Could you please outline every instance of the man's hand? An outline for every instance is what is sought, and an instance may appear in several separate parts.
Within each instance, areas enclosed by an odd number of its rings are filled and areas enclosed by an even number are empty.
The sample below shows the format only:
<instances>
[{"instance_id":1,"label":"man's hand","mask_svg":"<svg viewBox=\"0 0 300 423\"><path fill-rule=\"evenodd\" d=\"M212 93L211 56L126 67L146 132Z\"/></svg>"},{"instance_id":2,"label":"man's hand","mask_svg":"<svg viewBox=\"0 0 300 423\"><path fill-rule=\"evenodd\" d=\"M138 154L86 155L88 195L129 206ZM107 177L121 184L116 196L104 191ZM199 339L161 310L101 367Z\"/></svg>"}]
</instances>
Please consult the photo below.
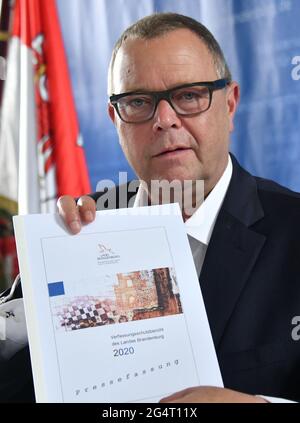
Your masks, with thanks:
<instances>
[{"instance_id":1,"label":"man's hand","mask_svg":"<svg viewBox=\"0 0 300 423\"><path fill-rule=\"evenodd\" d=\"M65 224L72 234L79 233L83 224L87 224L91 222L95 219L96 207L96 203L91 197L87 196L81 196L77 203L72 196L65 195L59 198L57 204L59 214L62 218Z\"/></svg>"},{"instance_id":2,"label":"man's hand","mask_svg":"<svg viewBox=\"0 0 300 423\"><path fill-rule=\"evenodd\" d=\"M162 399L159 403L267 403L267 401L260 397L255 396L242 393L228 389L215 387L204 386L202 387L197 387L189 388Z\"/></svg>"}]
</instances>

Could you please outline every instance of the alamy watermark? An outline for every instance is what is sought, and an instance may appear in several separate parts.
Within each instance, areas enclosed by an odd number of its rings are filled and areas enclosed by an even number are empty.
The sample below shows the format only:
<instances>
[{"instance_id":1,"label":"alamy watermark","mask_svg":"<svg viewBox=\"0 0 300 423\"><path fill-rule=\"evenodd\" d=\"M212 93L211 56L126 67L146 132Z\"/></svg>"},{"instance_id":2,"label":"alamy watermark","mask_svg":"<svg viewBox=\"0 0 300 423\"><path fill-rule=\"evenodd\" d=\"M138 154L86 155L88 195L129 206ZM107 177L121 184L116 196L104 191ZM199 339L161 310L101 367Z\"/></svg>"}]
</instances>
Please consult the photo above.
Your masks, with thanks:
<instances>
[{"instance_id":1,"label":"alamy watermark","mask_svg":"<svg viewBox=\"0 0 300 423\"><path fill-rule=\"evenodd\" d=\"M300 339L300 316L294 316L292 319L291 324L294 326L291 333L291 336L294 341L299 341Z\"/></svg>"},{"instance_id":2,"label":"alamy watermark","mask_svg":"<svg viewBox=\"0 0 300 423\"><path fill-rule=\"evenodd\" d=\"M0 316L0 341L2 341L6 340L6 318L2 316Z\"/></svg>"},{"instance_id":3,"label":"alamy watermark","mask_svg":"<svg viewBox=\"0 0 300 423\"><path fill-rule=\"evenodd\" d=\"M153 180L149 183L139 180L133 180L128 183L127 172L120 172L118 185L111 180L102 180L98 182L96 190L102 194L97 201L97 210L112 210L117 209L120 215L120 209L124 209L126 215L126 209L136 206L156 206L162 204L167 204L178 203L182 214L185 217L192 216L204 200L204 180L174 180L170 181L166 180ZM159 208L153 207L146 210L144 214L157 215L161 212ZM164 209L164 214L168 212ZM141 213L137 209L137 214Z\"/></svg>"},{"instance_id":4,"label":"alamy watermark","mask_svg":"<svg viewBox=\"0 0 300 423\"><path fill-rule=\"evenodd\" d=\"M292 79L296 81L300 80L300 56L294 56L292 59L291 64L294 65L293 70L292 68L291 75Z\"/></svg>"},{"instance_id":5,"label":"alamy watermark","mask_svg":"<svg viewBox=\"0 0 300 423\"><path fill-rule=\"evenodd\" d=\"M6 78L6 59L4 57L0 56L0 80L5 80Z\"/></svg>"}]
</instances>

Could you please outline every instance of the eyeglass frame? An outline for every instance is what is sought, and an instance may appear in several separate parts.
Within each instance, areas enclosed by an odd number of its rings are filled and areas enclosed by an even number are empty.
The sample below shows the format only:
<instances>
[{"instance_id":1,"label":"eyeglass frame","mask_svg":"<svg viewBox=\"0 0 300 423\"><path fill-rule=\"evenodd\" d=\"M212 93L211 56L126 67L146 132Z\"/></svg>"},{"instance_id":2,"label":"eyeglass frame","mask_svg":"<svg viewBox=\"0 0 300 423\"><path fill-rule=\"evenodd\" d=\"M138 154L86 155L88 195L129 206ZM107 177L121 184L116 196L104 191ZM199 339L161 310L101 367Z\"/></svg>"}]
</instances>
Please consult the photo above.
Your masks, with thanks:
<instances>
[{"instance_id":1,"label":"eyeglass frame","mask_svg":"<svg viewBox=\"0 0 300 423\"><path fill-rule=\"evenodd\" d=\"M124 93L117 94L113 94L109 97L109 101L111 105L115 108L119 117L123 122L133 124L137 124L146 122L151 120L154 116L158 105L161 100L166 100L178 116L192 117L196 115L200 114L206 111L210 108L212 100L212 95L214 91L218 90L223 89L231 83L230 79L226 78L222 78L214 81L188 83L174 87L170 89L161 91L132 91ZM185 88L192 87L195 86L202 86L208 88L210 98L209 99L208 107L202 111L191 113L181 113L176 110L172 103L171 96L171 92ZM153 110L151 116L146 119L139 121L127 121L122 118L119 109L118 104L118 100L125 97L131 95L150 95L154 98L155 102Z\"/></svg>"}]
</instances>

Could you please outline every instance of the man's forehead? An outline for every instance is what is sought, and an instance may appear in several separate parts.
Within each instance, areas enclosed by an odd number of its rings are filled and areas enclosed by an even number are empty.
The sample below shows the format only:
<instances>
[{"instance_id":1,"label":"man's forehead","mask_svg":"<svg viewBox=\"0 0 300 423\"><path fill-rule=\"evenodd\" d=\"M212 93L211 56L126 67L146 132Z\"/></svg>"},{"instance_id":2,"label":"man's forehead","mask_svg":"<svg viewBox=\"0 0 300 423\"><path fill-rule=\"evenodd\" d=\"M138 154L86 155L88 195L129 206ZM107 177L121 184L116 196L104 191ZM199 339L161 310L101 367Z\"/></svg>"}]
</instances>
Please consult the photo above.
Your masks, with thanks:
<instances>
[{"instance_id":1,"label":"man's forehead","mask_svg":"<svg viewBox=\"0 0 300 423\"><path fill-rule=\"evenodd\" d=\"M189 30L183 29L179 29L151 39L132 38L125 41L116 55L113 72L114 86L115 91L127 89L150 89L155 79L156 83L160 77L169 85L177 85L180 83L200 81L204 77L210 79L215 77L215 69L212 56L205 44L198 36ZM163 89L161 86L156 89Z\"/></svg>"},{"instance_id":2,"label":"man's forehead","mask_svg":"<svg viewBox=\"0 0 300 423\"><path fill-rule=\"evenodd\" d=\"M132 39L131 37L124 41L117 54L115 61L121 60L125 64L130 62L139 63L139 62L143 63L150 52L151 55L150 61L158 57L162 59L166 58L165 62L174 61L178 58L186 56L211 56L206 44L194 33L187 29L177 29L159 36L148 39L133 37Z\"/></svg>"}]
</instances>

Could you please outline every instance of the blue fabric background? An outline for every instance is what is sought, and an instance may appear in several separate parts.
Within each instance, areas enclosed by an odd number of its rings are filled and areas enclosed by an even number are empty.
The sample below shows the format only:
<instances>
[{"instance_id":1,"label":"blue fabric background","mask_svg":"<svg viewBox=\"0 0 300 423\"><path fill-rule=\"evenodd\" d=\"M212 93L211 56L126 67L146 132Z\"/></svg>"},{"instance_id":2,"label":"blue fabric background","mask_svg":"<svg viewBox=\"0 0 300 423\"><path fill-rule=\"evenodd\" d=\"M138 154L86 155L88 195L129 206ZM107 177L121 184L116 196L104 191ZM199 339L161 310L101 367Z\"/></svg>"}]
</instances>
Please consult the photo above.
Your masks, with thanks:
<instances>
[{"instance_id":1,"label":"blue fabric background","mask_svg":"<svg viewBox=\"0 0 300 423\"><path fill-rule=\"evenodd\" d=\"M242 98L236 118L235 131L233 135L231 149L246 168L255 174L273 179L293 189L300 191L300 41L300 0L112 0L57 0L58 7L67 54L81 130L84 138L89 169L93 190L100 179L111 179L118 183L119 171L129 171L129 179L134 176L122 154L114 127L106 114L107 100L106 89L107 69L113 44L124 29L139 18L155 11L173 11L189 15L203 22L214 34L224 51L234 77L241 85Z\"/></svg>"}]
</instances>

